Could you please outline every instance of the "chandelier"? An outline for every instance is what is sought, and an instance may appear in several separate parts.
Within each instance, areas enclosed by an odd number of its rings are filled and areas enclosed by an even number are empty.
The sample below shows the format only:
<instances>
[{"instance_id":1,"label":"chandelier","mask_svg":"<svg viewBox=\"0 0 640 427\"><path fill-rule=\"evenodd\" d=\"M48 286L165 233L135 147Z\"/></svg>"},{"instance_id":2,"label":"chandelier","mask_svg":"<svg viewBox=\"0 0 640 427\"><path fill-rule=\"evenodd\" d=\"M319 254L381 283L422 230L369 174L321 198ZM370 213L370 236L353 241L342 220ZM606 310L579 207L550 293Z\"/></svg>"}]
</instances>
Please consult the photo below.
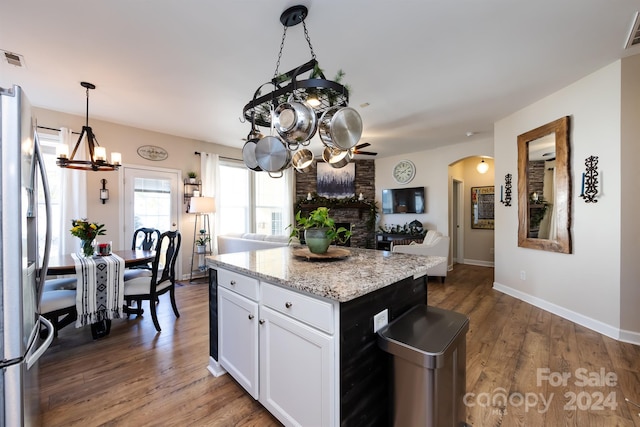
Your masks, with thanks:
<instances>
[{"instance_id":1,"label":"chandelier","mask_svg":"<svg viewBox=\"0 0 640 427\"><path fill-rule=\"evenodd\" d=\"M256 171L266 171L272 175L292 166L300 172L306 172L313 161L313 153L305 147L309 145L312 137L317 133L325 146L325 159L335 157L352 159L356 145L362 133L362 124L359 114L352 108L348 108L349 94L348 88L339 82L345 74L339 70L334 81L326 78L316 59L304 19L308 16L308 8L300 4L287 9L279 16L283 27L283 33L274 74L271 80L259 86L252 98L243 108L243 118L252 124L243 151L243 159L247 167ZM279 68L288 28L302 23L304 33L311 55L311 60L285 73L280 73ZM258 130L258 126L270 128L269 136L264 137ZM342 167L347 163L335 161L327 163L334 167ZM270 92L262 94L264 86L271 86ZM308 78L300 78L306 72L310 72Z\"/></svg>"},{"instance_id":2,"label":"chandelier","mask_svg":"<svg viewBox=\"0 0 640 427\"><path fill-rule=\"evenodd\" d=\"M81 82L80 85L86 89L86 120L81 132L72 152L70 158L68 155L68 145L61 145L56 163L60 167L80 170L101 171L113 171L118 169L121 165L121 153L113 152L111 158L111 163L107 162L106 148L100 146L91 127L88 125L89 107L89 90L97 88L94 84L86 82ZM86 136L87 149L89 156L89 160L83 160L75 159L76 154L85 134Z\"/></svg>"}]
</instances>

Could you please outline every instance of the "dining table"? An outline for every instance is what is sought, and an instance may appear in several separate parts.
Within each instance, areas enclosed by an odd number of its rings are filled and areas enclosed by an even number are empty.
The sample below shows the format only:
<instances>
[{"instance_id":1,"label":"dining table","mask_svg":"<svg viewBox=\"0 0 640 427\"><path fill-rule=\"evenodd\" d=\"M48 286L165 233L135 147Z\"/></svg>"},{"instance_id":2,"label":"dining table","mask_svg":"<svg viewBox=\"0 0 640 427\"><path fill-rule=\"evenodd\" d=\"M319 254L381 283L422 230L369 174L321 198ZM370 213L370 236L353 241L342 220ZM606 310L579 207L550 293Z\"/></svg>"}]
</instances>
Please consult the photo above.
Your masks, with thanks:
<instances>
[{"instance_id":1,"label":"dining table","mask_svg":"<svg viewBox=\"0 0 640 427\"><path fill-rule=\"evenodd\" d=\"M84 280L80 280L81 275L76 271L77 261L77 254L74 258L71 253L60 256L54 256L50 257L46 276L77 275L79 288L83 284L84 295L94 295L91 287L86 284L87 271L84 266L86 262L82 262L83 268L83 272L82 276ZM125 268L147 265L155 259L155 251L135 250L115 250L111 253L122 259ZM90 321L82 320L87 318L80 315L86 313L80 302L77 302L78 319L76 325L76 327L91 323L91 332L94 339L102 338L110 333L111 322L110 318L99 317ZM140 307L135 310L125 306L121 309L127 314L133 313L142 314ZM122 286L122 275L119 279L115 279L114 282ZM103 279L106 285L116 287L116 284L108 285L113 282ZM102 288L98 293L104 295L106 291ZM95 279L89 279L93 281L93 286L95 286ZM100 258L97 254L94 258ZM91 274L88 277L96 277Z\"/></svg>"},{"instance_id":2,"label":"dining table","mask_svg":"<svg viewBox=\"0 0 640 427\"><path fill-rule=\"evenodd\" d=\"M126 250L115 250L111 252L116 255L117 255L123 259L125 264L125 268L129 268L148 264L155 258L155 251L135 250L128 249ZM49 276L53 276L75 274L75 264L71 254L66 254L61 256L51 256L49 260L47 274Z\"/></svg>"}]
</instances>

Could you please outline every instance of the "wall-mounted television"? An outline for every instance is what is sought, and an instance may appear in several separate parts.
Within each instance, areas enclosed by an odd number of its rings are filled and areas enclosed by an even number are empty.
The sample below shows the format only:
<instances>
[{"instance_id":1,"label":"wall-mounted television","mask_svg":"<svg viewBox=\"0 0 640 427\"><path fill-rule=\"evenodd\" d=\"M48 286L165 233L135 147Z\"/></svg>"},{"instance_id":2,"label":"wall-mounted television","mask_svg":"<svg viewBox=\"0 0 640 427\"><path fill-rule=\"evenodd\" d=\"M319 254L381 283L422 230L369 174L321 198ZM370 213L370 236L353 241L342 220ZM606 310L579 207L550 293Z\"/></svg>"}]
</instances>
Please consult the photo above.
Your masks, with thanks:
<instances>
[{"instance_id":1,"label":"wall-mounted television","mask_svg":"<svg viewBox=\"0 0 640 427\"><path fill-rule=\"evenodd\" d=\"M420 214L425 212L425 191L424 187L416 187L412 188L388 189L382 190L382 214L401 213L415 213Z\"/></svg>"}]
</instances>

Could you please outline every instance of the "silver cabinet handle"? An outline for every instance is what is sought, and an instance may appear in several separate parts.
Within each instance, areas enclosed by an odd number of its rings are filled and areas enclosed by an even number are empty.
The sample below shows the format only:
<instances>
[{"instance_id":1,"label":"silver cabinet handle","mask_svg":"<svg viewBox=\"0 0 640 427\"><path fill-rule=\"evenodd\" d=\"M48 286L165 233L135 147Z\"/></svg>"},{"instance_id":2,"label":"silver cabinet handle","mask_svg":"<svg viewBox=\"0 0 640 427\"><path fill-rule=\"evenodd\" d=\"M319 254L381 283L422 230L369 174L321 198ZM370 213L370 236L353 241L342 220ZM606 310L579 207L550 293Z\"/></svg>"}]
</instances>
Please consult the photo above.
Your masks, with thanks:
<instances>
[{"instance_id":1,"label":"silver cabinet handle","mask_svg":"<svg viewBox=\"0 0 640 427\"><path fill-rule=\"evenodd\" d=\"M285 307L287 308L291 308L293 304L290 302L285 302Z\"/></svg>"},{"instance_id":2,"label":"silver cabinet handle","mask_svg":"<svg viewBox=\"0 0 640 427\"><path fill-rule=\"evenodd\" d=\"M250 320L254 319L254 315L253 314L249 314L248 317L249 321Z\"/></svg>"},{"instance_id":3,"label":"silver cabinet handle","mask_svg":"<svg viewBox=\"0 0 640 427\"><path fill-rule=\"evenodd\" d=\"M261 325L265 323L265 320L264 319L260 319L259 321L259 325L260 323Z\"/></svg>"},{"instance_id":4,"label":"silver cabinet handle","mask_svg":"<svg viewBox=\"0 0 640 427\"><path fill-rule=\"evenodd\" d=\"M236 281L235 280L231 280L230 283L231 285L235 285L236 283Z\"/></svg>"}]
</instances>

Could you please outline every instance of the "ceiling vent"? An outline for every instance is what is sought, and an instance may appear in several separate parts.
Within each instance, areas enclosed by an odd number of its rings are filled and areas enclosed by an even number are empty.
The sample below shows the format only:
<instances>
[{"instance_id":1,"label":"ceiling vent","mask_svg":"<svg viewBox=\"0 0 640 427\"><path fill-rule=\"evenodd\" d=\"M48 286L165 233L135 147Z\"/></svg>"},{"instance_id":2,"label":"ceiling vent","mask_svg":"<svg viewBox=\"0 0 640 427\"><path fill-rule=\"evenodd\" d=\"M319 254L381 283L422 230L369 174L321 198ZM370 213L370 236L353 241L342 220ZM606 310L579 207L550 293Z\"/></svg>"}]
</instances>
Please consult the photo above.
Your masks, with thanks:
<instances>
[{"instance_id":1,"label":"ceiling vent","mask_svg":"<svg viewBox=\"0 0 640 427\"><path fill-rule=\"evenodd\" d=\"M24 58L22 55L7 51L1 50L2 54L2 55L6 62L11 65L18 67L25 67Z\"/></svg>"},{"instance_id":2,"label":"ceiling vent","mask_svg":"<svg viewBox=\"0 0 640 427\"><path fill-rule=\"evenodd\" d=\"M625 48L628 49L636 45L640 45L640 13L636 12L633 20L633 24L626 43Z\"/></svg>"}]
</instances>

